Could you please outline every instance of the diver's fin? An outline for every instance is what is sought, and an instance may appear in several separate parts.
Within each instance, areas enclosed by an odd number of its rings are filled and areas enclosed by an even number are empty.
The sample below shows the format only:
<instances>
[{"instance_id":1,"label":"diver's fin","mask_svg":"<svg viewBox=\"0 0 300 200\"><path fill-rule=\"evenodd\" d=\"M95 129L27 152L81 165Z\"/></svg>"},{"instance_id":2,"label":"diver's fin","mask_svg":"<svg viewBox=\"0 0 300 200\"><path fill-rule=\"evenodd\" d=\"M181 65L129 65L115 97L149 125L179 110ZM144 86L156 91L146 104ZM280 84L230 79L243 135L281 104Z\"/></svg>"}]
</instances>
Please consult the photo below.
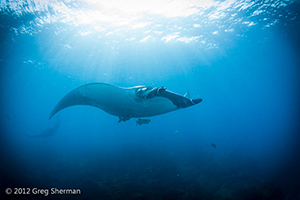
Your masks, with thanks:
<instances>
[{"instance_id":1,"label":"diver's fin","mask_svg":"<svg viewBox=\"0 0 300 200\"><path fill-rule=\"evenodd\" d=\"M187 91L184 96L184 97L189 98L190 98L190 93L187 89Z\"/></svg>"}]
</instances>

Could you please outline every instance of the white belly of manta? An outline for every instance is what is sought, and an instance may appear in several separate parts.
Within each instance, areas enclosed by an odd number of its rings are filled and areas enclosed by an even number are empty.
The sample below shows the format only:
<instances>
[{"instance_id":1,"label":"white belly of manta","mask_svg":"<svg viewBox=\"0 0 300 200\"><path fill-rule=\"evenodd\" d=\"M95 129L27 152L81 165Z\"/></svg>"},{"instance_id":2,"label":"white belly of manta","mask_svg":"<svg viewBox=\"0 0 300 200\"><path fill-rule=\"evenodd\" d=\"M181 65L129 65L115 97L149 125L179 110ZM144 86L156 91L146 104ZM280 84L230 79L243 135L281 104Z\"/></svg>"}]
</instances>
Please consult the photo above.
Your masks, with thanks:
<instances>
[{"instance_id":1,"label":"white belly of manta","mask_svg":"<svg viewBox=\"0 0 300 200\"><path fill-rule=\"evenodd\" d=\"M73 90L66 95L56 104L49 117L50 119L58 112L70 106L83 105L94 106L108 113L119 117L121 121L125 121L131 118L150 117L166 113L183 108L189 107L200 103L203 99L190 99L188 95L183 96L169 91L164 87L138 86L127 88L125 88L104 83L91 83L79 87Z\"/></svg>"}]
</instances>

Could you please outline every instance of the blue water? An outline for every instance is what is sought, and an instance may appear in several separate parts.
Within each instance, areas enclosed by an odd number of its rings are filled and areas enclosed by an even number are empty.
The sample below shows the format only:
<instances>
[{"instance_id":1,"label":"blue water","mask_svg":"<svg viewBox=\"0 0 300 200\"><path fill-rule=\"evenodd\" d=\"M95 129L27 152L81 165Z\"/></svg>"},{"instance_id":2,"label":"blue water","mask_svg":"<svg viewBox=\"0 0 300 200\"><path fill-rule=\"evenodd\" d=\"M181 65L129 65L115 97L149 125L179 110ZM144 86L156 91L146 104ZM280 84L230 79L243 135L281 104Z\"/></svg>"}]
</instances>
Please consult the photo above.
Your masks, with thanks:
<instances>
[{"instance_id":1,"label":"blue water","mask_svg":"<svg viewBox=\"0 0 300 200\"><path fill-rule=\"evenodd\" d=\"M108 3L93 1L37 1L1 1L0 8L1 131L1 169L0 174L1 198L58 199L155 199L159 200L184 199L230 200L255 199L271 200L282 199L289 200L300 199L300 163L299 136L300 132L299 75L300 60L299 15L300 1L249 1L245 0L229 1L184 1L122 2L112 1ZM203 102L195 106L150 118L152 122L137 127L134 119L118 124L118 117L110 115L99 109L87 106L76 106L65 109L48 121L48 116L58 101L70 91L85 83L103 82L125 87L140 85L165 86L169 90L182 95L189 89L192 98L202 98ZM63 189L80 189L80 194L50 194L52 188ZM57 129L49 135L42 134L56 125ZM38 189L48 190L49 194L35 194ZM4 192L10 187L14 192L8 195ZM23 194L29 190L30 195Z\"/></svg>"}]
</instances>

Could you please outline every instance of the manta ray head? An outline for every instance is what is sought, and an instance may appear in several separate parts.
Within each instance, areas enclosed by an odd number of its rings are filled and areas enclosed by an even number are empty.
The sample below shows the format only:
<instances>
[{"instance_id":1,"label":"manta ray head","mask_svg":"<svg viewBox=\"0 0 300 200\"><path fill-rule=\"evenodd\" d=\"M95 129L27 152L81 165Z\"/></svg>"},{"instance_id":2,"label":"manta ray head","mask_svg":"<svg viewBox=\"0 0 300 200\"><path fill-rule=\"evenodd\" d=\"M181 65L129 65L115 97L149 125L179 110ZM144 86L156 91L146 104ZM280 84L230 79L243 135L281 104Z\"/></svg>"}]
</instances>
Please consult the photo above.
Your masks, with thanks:
<instances>
[{"instance_id":1,"label":"manta ray head","mask_svg":"<svg viewBox=\"0 0 300 200\"><path fill-rule=\"evenodd\" d=\"M161 91L165 91L166 89L166 87L159 87L143 86L138 86L136 89L136 96L139 98L146 99L150 99L155 97L156 96L160 95Z\"/></svg>"}]
</instances>

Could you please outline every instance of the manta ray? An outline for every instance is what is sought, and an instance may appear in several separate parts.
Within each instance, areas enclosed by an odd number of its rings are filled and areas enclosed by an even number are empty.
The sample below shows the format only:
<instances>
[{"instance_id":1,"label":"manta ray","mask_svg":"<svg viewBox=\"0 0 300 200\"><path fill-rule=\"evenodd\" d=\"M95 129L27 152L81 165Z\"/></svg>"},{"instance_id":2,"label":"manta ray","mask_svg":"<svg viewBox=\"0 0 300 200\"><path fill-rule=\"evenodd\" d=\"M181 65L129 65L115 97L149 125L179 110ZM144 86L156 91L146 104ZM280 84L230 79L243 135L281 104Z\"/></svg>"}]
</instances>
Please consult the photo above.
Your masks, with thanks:
<instances>
[{"instance_id":1,"label":"manta ray","mask_svg":"<svg viewBox=\"0 0 300 200\"><path fill-rule=\"evenodd\" d=\"M129 87L121 87L105 83L90 83L81 86L73 90L64 96L56 105L50 114L49 119L50 119L58 112L70 106L83 105L94 106L112 115L119 117L119 122L124 121L124 122L132 118L150 117L163 114L183 108L186 108L202 102L202 98L194 99L190 99L188 90L184 96L169 91L164 87L139 86Z\"/></svg>"},{"instance_id":2,"label":"manta ray","mask_svg":"<svg viewBox=\"0 0 300 200\"><path fill-rule=\"evenodd\" d=\"M46 137L53 136L54 134L58 129L60 125L60 120L58 116L56 117L56 121L54 125L55 126L46 129L42 132L38 134L34 135L26 134L28 133L22 133L25 135L29 137L36 138Z\"/></svg>"}]
</instances>

